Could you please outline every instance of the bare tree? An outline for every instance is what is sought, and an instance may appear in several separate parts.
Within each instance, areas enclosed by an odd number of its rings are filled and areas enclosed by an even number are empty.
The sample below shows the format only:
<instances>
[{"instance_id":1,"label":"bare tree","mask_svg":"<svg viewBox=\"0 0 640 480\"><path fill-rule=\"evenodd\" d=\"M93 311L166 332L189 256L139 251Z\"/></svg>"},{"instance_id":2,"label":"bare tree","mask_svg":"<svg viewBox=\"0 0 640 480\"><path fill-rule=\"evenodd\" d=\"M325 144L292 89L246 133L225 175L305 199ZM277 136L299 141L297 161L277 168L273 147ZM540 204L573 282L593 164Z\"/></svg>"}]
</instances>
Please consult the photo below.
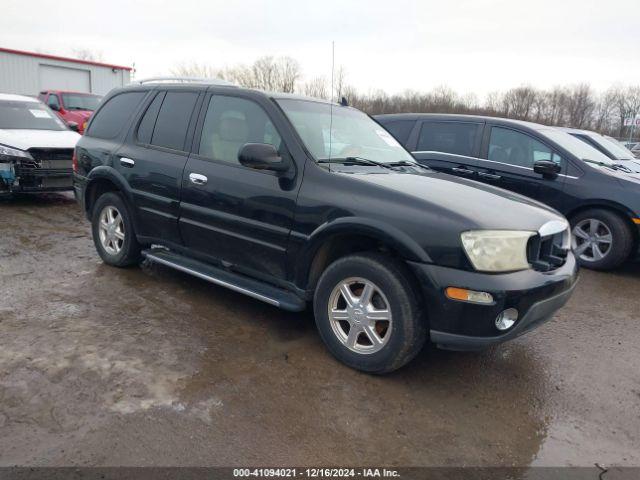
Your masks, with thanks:
<instances>
[{"instance_id":1,"label":"bare tree","mask_svg":"<svg viewBox=\"0 0 640 480\"><path fill-rule=\"evenodd\" d=\"M329 92L330 88L325 77L315 77L303 85L302 90L303 94L310 97L325 99L329 99Z\"/></svg>"},{"instance_id":2,"label":"bare tree","mask_svg":"<svg viewBox=\"0 0 640 480\"><path fill-rule=\"evenodd\" d=\"M458 113L480 114L522 119L550 125L569 126L594 129L599 132L621 136L625 133L624 118L640 113L640 86L630 87L615 86L598 96L588 84L569 86L557 86L551 89L537 89L530 86L522 86L502 92L491 92L482 103L474 93L459 94L446 85L437 87L428 93L408 90L398 94L390 95L381 90L374 90L364 94L346 83L346 70L340 65L334 75L333 90L330 81L320 75L301 83L302 72L298 62L290 57L265 56L257 59L250 65L237 65L220 70L210 65L193 62L178 65L171 70L173 74L200 77L221 77L244 87L255 88L271 91L292 92L298 91L308 96L326 99L339 100L342 96L346 97L350 104L370 114L411 112Z\"/></svg>"},{"instance_id":3,"label":"bare tree","mask_svg":"<svg viewBox=\"0 0 640 480\"><path fill-rule=\"evenodd\" d=\"M609 133L609 134L614 133L613 118L615 112L616 98L618 94L615 88L612 87L602 94L597 101L593 114L594 119L593 122L593 128L597 131Z\"/></svg>"},{"instance_id":4,"label":"bare tree","mask_svg":"<svg viewBox=\"0 0 640 480\"><path fill-rule=\"evenodd\" d=\"M570 89L567 98L568 121L570 125L576 128L588 128L591 121L592 115L596 105L594 97L590 87L588 84L580 84Z\"/></svg>"},{"instance_id":5,"label":"bare tree","mask_svg":"<svg viewBox=\"0 0 640 480\"><path fill-rule=\"evenodd\" d=\"M294 59L290 57L283 57L278 60L279 74L279 85L278 90L287 93L292 93L295 91L296 85L301 75L301 69L299 63Z\"/></svg>"},{"instance_id":6,"label":"bare tree","mask_svg":"<svg viewBox=\"0 0 640 480\"><path fill-rule=\"evenodd\" d=\"M174 75L182 77L209 78L215 78L219 76L219 71L210 65L197 63L198 62L191 62L189 63L182 63L172 68L170 72Z\"/></svg>"}]
</instances>

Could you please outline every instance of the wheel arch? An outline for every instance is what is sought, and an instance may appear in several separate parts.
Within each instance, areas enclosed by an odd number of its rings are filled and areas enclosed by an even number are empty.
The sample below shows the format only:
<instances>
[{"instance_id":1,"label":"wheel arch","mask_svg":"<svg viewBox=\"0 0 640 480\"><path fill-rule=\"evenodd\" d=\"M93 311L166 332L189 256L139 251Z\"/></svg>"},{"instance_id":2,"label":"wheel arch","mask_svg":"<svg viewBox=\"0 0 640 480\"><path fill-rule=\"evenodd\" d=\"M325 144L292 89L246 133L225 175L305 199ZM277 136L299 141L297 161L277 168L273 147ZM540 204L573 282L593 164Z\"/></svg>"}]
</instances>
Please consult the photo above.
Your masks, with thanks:
<instances>
[{"instance_id":1,"label":"wheel arch","mask_svg":"<svg viewBox=\"0 0 640 480\"><path fill-rule=\"evenodd\" d=\"M133 194L124 177L116 170L111 167L105 166L100 166L95 168L90 172L84 194L84 205L86 217L90 220L92 215L92 210L95 203L99 196L107 192L114 191L121 192L129 205L133 206ZM135 226L137 227L137 219L134 209L130 207L130 212Z\"/></svg>"},{"instance_id":2,"label":"wheel arch","mask_svg":"<svg viewBox=\"0 0 640 480\"><path fill-rule=\"evenodd\" d=\"M403 232L387 225L367 219L349 217L326 223L314 231L307 240L307 245L300 254L297 262L298 266L295 277L296 283L306 291L307 295L311 295L322 272L334 261L348 254L367 251L378 251L391 254L402 260L421 262L431 262L430 258L417 242Z\"/></svg>"},{"instance_id":3,"label":"wheel arch","mask_svg":"<svg viewBox=\"0 0 640 480\"><path fill-rule=\"evenodd\" d=\"M634 217L633 212L623 205L618 203L606 200L594 200L579 205L567 212L566 216L571 223L572 218L581 213L588 210L599 209L606 210L620 216L628 226L632 234L634 242L634 249L637 249L640 244L640 233L638 229L631 219Z\"/></svg>"}]
</instances>

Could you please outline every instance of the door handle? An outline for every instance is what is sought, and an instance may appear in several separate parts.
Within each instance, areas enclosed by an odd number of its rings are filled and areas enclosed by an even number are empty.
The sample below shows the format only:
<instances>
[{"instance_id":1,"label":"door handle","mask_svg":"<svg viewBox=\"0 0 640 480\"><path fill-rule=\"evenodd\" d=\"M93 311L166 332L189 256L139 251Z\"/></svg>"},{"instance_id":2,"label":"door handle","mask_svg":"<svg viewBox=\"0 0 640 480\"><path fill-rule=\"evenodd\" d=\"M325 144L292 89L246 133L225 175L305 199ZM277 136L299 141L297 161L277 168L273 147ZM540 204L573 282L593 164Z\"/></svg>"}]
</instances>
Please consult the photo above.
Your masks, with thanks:
<instances>
[{"instance_id":1,"label":"door handle","mask_svg":"<svg viewBox=\"0 0 640 480\"><path fill-rule=\"evenodd\" d=\"M190 173L189 175L189 179L193 184L198 185L204 185L206 184L208 180L206 176L196 173Z\"/></svg>"},{"instance_id":2,"label":"door handle","mask_svg":"<svg viewBox=\"0 0 640 480\"><path fill-rule=\"evenodd\" d=\"M135 161L132 159L125 157L121 157L120 159L120 163L122 166L130 168L134 166L135 165Z\"/></svg>"},{"instance_id":3,"label":"door handle","mask_svg":"<svg viewBox=\"0 0 640 480\"><path fill-rule=\"evenodd\" d=\"M498 180L502 178L500 175L492 174L490 173L478 172L478 175L481 177L488 179L494 180Z\"/></svg>"},{"instance_id":4,"label":"door handle","mask_svg":"<svg viewBox=\"0 0 640 480\"><path fill-rule=\"evenodd\" d=\"M470 175L476 172L473 172L475 171L466 168L460 167L459 167L452 168L452 171L464 175Z\"/></svg>"}]
</instances>

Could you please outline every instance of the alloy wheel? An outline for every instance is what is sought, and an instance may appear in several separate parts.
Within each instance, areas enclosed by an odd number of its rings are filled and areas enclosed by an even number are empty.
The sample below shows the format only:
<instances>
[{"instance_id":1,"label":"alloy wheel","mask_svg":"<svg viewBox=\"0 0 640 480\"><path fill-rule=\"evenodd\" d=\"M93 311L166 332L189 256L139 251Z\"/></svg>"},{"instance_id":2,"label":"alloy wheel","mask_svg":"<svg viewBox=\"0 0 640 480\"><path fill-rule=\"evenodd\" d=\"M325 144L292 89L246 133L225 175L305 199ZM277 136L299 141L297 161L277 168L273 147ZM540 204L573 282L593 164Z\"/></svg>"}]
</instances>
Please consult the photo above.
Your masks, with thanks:
<instances>
[{"instance_id":1,"label":"alloy wheel","mask_svg":"<svg viewBox=\"0 0 640 480\"><path fill-rule=\"evenodd\" d=\"M392 329L392 316L389 302L381 289L372 282L363 278L353 277L340 282L333 290L329 298L328 315L332 330L340 342L353 352L364 354L374 353L380 350L388 343Z\"/></svg>"},{"instance_id":2,"label":"alloy wheel","mask_svg":"<svg viewBox=\"0 0 640 480\"><path fill-rule=\"evenodd\" d=\"M605 223L599 220L591 218L592 219L585 219L576 224L573 229L574 253L582 260L588 262L594 262L602 260L608 255L611 250L613 239L611 231Z\"/></svg>"},{"instance_id":3,"label":"alloy wheel","mask_svg":"<svg viewBox=\"0 0 640 480\"><path fill-rule=\"evenodd\" d=\"M111 205L107 205L102 210L99 217L99 234L101 245L108 254L113 255L119 254L123 247L125 238L124 222L122 216L117 208Z\"/></svg>"}]
</instances>

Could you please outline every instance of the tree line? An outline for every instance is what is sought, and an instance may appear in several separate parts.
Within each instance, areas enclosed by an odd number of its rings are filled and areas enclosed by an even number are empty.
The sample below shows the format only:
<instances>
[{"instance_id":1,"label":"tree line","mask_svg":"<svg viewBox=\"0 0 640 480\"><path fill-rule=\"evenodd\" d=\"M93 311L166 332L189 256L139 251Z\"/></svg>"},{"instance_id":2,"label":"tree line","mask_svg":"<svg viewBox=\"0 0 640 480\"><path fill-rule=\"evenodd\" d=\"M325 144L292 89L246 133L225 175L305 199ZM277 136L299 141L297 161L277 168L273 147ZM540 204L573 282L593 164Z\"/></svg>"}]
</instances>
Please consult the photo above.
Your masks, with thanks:
<instances>
[{"instance_id":1,"label":"tree line","mask_svg":"<svg viewBox=\"0 0 640 480\"><path fill-rule=\"evenodd\" d=\"M258 59L250 65L239 65L223 69L200 63L183 63L170 70L173 75L225 79L244 87L289 93L296 93L313 97L338 100L344 96L351 105L370 114L391 113L444 113L475 114L505 117L556 126L565 126L592 130L619 138L628 138L631 127L624 127L624 119L640 113L640 86L615 85L603 92L597 92L587 83L543 89L527 86L522 86L499 92L492 92L482 100L472 93L462 95L443 85L428 92L407 91L391 95L381 90L363 93L347 83L346 69L342 66L337 67L333 76L333 86L330 77L316 77L304 80L299 62L290 57L265 56ZM640 137L640 129L636 128L635 137Z\"/></svg>"}]
</instances>

